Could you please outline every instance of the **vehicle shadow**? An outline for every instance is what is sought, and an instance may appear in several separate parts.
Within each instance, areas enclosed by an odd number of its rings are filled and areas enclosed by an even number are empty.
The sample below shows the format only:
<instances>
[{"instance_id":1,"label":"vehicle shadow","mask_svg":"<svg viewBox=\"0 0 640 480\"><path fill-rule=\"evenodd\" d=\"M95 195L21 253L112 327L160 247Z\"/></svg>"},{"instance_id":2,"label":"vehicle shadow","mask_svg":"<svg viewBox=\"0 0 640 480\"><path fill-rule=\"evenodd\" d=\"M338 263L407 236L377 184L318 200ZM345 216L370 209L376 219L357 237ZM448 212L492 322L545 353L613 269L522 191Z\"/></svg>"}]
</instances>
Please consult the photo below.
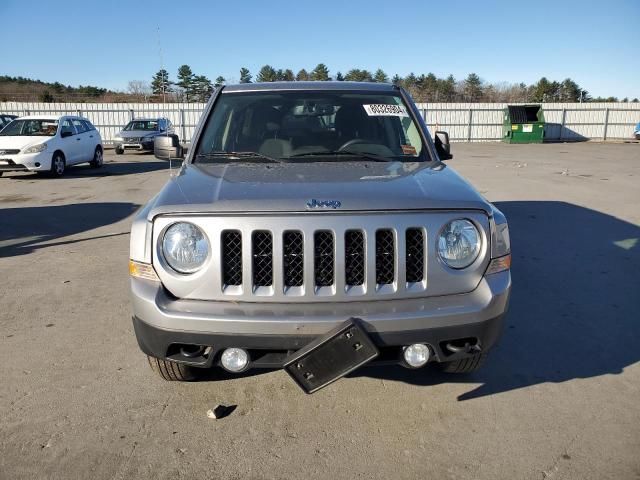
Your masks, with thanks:
<instances>
[{"instance_id":1,"label":"vehicle shadow","mask_svg":"<svg viewBox=\"0 0 640 480\"><path fill-rule=\"evenodd\" d=\"M0 209L0 258L27 254L39 249L57 245L67 244L94 239L128 234L128 226L119 232L95 236L89 238L71 239L56 242L52 241L74 235L103 226L115 223L129 216L139 208L138 204L113 202L111 203L89 203Z\"/></svg>"},{"instance_id":2,"label":"vehicle shadow","mask_svg":"<svg viewBox=\"0 0 640 480\"><path fill-rule=\"evenodd\" d=\"M471 375L441 374L434 367L421 370L407 370L400 366L362 368L351 375L393 380L419 385L432 385L455 382L481 385L459 396L457 400L465 400L549 382L555 383L619 373L640 360L640 228L610 215L567 203L551 201L521 201L496 203L509 220L513 251L513 287L509 313L499 345L494 348L482 369Z\"/></svg>"}]
</instances>

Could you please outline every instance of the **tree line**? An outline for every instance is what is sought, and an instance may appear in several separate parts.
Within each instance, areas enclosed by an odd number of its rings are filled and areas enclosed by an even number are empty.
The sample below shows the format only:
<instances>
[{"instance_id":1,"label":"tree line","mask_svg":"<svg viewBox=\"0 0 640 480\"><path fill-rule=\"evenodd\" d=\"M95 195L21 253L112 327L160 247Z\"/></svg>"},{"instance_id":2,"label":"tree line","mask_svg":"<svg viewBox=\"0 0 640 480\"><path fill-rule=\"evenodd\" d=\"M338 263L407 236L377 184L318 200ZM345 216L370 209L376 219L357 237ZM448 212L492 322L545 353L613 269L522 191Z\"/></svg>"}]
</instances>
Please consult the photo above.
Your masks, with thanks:
<instances>
[{"instance_id":1,"label":"tree line","mask_svg":"<svg viewBox=\"0 0 640 480\"><path fill-rule=\"evenodd\" d=\"M404 87L413 97L416 102L519 102L629 102L628 98L619 99L613 96L607 97L593 97L583 88L570 78L560 81L550 80L544 77L534 84L528 85L524 83L489 83L484 81L475 73L470 73L466 78L459 80L452 75L441 78L432 73L418 75L411 73L404 77L397 75L390 77L382 68L372 72L365 69L352 68L344 73L338 71L333 77L325 64L321 63L309 71L303 68L296 73L291 69L276 68L270 65L264 65L254 76L247 67L242 67L239 72L239 83L287 81L350 81L392 83ZM149 87L150 94L172 100L205 102L216 87L224 84L228 81L222 76L218 76L213 82L203 75L195 75L188 65L182 65L178 70L176 83L170 79L167 70L161 69L153 77ZM633 98L632 102L639 102L638 98Z\"/></svg>"},{"instance_id":2,"label":"tree line","mask_svg":"<svg viewBox=\"0 0 640 480\"><path fill-rule=\"evenodd\" d=\"M462 79L457 79L452 75L443 78L431 73L418 75L411 73L403 77L396 74L390 77L382 68L372 71L356 68L333 75L325 64L321 63L311 70L303 68L296 73L291 69L276 68L265 64L254 76L248 68L242 67L237 78L226 79L220 75L212 82L207 76L194 73L189 65L183 65L178 68L175 82L166 69L160 69L150 80L130 80L125 93L92 86L67 87L59 82L49 83L22 77L0 76L0 101L10 100L52 102L77 101L102 102L161 102L165 101L206 102L216 87L228 83L272 82L277 81L337 81L390 82L403 87L411 94L416 102L484 102L513 103L536 102L629 102L627 98L619 99L615 97L593 97L583 88L570 78L560 81L550 80L544 77L532 84L518 83L491 83L483 81L475 72ZM639 102L636 97L631 102Z\"/></svg>"}]
</instances>

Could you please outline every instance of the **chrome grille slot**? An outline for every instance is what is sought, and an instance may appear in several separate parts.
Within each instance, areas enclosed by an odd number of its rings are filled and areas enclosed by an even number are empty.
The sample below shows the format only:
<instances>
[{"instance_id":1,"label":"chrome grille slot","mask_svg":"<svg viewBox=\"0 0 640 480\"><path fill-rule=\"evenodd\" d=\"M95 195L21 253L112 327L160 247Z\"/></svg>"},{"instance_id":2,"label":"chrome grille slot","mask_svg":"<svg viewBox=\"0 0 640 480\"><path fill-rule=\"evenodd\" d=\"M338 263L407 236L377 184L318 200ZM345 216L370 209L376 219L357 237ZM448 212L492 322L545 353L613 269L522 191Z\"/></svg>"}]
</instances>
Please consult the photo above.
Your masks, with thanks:
<instances>
[{"instance_id":1,"label":"chrome grille slot","mask_svg":"<svg viewBox=\"0 0 640 480\"><path fill-rule=\"evenodd\" d=\"M345 284L348 286L359 286L365 284L365 252L364 235L362 231L358 230L348 230L345 234Z\"/></svg>"},{"instance_id":2,"label":"chrome grille slot","mask_svg":"<svg viewBox=\"0 0 640 480\"><path fill-rule=\"evenodd\" d=\"M422 229L418 228L411 228L406 230L406 258L405 262L406 276L406 281L409 283L413 283L422 282L424 279L424 237Z\"/></svg>"},{"instance_id":3,"label":"chrome grille slot","mask_svg":"<svg viewBox=\"0 0 640 480\"><path fill-rule=\"evenodd\" d=\"M254 287L269 286L273 285L273 242L271 233L267 231L254 231L252 235L252 277Z\"/></svg>"},{"instance_id":4,"label":"chrome grille slot","mask_svg":"<svg viewBox=\"0 0 640 480\"><path fill-rule=\"evenodd\" d=\"M334 241L333 232L323 230L314 232L314 273L315 285L318 287L327 287L334 285Z\"/></svg>"},{"instance_id":5,"label":"chrome grille slot","mask_svg":"<svg viewBox=\"0 0 640 480\"><path fill-rule=\"evenodd\" d=\"M304 246L302 233L298 231L286 231L283 236L283 257L284 287L295 287L302 286L304 281Z\"/></svg>"},{"instance_id":6,"label":"chrome grille slot","mask_svg":"<svg viewBox=\"0 0 640 480\"><path fill-rule=\"evenodd\" d=\"M379 285L385 285L394 283L395 273L395 256L394 235L392 230L386 229L376 231L376 283Z\"/></svg>"},{"instance_id":7,"label":"chrome grille slot","mask_svg":"<svg viewBox=\"0 0 640 480\"><path fill-rule=\"evenodd\" d=\"M242 285L242 234L238 231L235 230L231 231L226 231L222 232L221 242L222 246L222 269L223 285L236 286Z\"/></svg>"}]
</instances>

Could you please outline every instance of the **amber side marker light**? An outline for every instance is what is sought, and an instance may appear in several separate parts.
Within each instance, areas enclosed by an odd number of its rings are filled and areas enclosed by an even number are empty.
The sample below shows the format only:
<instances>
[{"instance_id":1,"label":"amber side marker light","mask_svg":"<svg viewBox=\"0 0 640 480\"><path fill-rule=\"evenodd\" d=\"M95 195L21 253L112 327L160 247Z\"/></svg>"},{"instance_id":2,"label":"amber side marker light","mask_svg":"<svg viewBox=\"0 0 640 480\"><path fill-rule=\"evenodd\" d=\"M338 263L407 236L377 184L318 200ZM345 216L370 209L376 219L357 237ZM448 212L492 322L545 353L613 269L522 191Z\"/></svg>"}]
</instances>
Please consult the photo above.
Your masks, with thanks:
<instances>
[{"instance_id":1,"label":"amber side marker light","mask_svg":"<svg viewBox=\"0 0 640 480\"><path fill-rule=\"evenodd\" d=\"M485 273L485 275L493 274L501 272L510 269L511 265L511 254L510 254L497 258L492 259Z\"/></svg>"},{"instance_id":2,"label":"amber side marker light","mask_svg":"<svg viewBox=\"0 0 640 480\"><path fill-rule=\"evenodd\" d=\"M129 260L129 272L132 277L134 277L154 281L160 281L152 265L132 260Z\"/></svg>"}]
</instances>

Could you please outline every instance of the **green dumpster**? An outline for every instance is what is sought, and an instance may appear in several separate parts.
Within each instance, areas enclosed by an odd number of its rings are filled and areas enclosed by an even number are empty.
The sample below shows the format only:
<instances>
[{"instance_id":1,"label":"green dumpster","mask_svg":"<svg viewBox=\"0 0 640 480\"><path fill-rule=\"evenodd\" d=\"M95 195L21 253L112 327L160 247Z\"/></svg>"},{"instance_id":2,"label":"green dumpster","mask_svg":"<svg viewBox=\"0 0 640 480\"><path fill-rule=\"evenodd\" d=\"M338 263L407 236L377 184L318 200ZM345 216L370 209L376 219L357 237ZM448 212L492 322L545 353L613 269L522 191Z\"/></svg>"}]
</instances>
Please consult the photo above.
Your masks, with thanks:
<instances>
[{"instance_id":1,"label":"green dumpster","mask_svg":"<svg viewBox=\"0 0 640 480\"><path fill-rule=\"evenodd\" d=\"M544 129L545 123L543 111L541 105L511 105L506 107L504 111L503 134L503 142L510 143L542 143L544 136Z\"/></svg>"}]
</instances>

